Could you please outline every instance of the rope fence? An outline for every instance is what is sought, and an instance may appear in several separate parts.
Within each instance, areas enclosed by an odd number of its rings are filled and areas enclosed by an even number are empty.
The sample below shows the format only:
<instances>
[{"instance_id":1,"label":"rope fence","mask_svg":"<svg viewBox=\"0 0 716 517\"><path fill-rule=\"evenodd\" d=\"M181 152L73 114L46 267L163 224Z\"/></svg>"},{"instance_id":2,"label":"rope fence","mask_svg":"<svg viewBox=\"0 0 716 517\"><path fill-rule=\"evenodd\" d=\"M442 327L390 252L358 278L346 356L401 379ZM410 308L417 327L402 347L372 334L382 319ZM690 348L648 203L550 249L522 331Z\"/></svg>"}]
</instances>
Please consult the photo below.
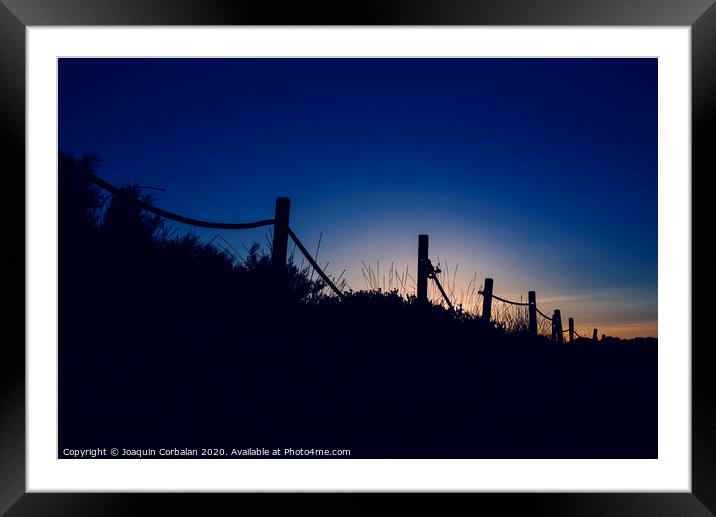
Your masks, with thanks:
<instances>
[{"instance_id":1,"label":"rope fence","mask_svg":"<svg viewBox=\"0 0 716 517\"><path fill-rule=\"evenodd\" d=\"M552 322L552 318L548 316L541 311L537 308L536 310L538 314L548 321Z\"/></svg>"},{"instance_id":2,"label":"rope fence","mask_svg":"<svg viewBox=\"0 0 716 517\"><path fill-rule=\"evenodd\" d=\"M492 292L494 281L490 278L485 278L485 290L479 290L478 294L483 295L483 303L482 318L491 321L498 327L510 332L525 332L535 335L548 337L555 341L563 342L565 334L569 341L574 341L575 338L586 339L574 329L574 318L568 318L568 328L563 328L560 310L555 308L552 316L548 316L537 307L535 291L529 291L529 302L510 300L497 295ZM597 342L597 329L593 330L593 340Z\"/></svg>"},{"instance_id":3,"label":"rope fence","mask_svg":"<svg viewBox=\"0 0 716 517\"><path fill-rule=\"evenodd\" d=\"M84 176L95 184L113 195L129 200L142 209L165 219L197 227L230 230L240 230L257 228L272 225L277 226L278 217L271 219L265 219L253 222L243 223L227 223L206 221L187 217L161 209L135 197L131 197L128 191L117 187L93 174L83 172ZM285 227L282 232L290 237L312 267L331 290L343 301L344 295L330 279L323 270L315 261L311 255L292 230L287 226L288 218L286 212L285 217ZM274 229L274 246L272 250L272 262L276 263L278 258L275 254L278 248L283 248L283 256L282 268L285 268L286 258L286 245L276 246L276 234L282 233ZM288 208L281 206L286 204L286 198L277 198L277 215Z\"/></svg>"},{"instance_id":4,"label":"rope fence","mask_svg":"<svg viewBox=\"0 0 716 517\"><path fill-rule=\"evenodd\" d=\"M318 264L289 225L290 200L284 197L277 198L274 218L242 223L228 223L207 221L187 217L161 209L130 194L130 190L117 187L89 172L82 171L83 175L96 185L113 195L127 199L146 211L168 220L197 227L228 230L239 230L273 226L272 263L277 274L285 273L287 261L287 249L289 236L321 279L341 301L346 297ZM508 332L526 332L533 335L548 336L554 341L563 342L565 333L571 342L575 338L586 339L574 329L574 319L569 317L569 328L563 329L560 311L556 308L550 317L537 307L535 291L529 291L528 302L510 300L493 294L493 278L486 278L483 288L470 298L475 300L474 311L477 317L492 323ZM428 235L420 234L418 241L418 271L415 280L416 298L419 303L428 303L428 280L432 280L449 310L454 311L455 307L439 278L441 270L433 265L428 257ZM396 284L406 290L407 279L413 280L407 269L404 276L396 275ZM597 341L597 329L593 329L593 340ZM368 280L364 263L364 278ZM449 293L454 296L454 284ZM476 282L473 278L472 290Z\"/></svg>"},{"instance_id":5,"label":"rope fence","mask_svg":"<svg viewBox=\"0 0 716 517\"><path fill-rule=\"evenodd\" d=\"M161 209L139 199L129 197L129 193L125 190L116 187L102 179L92 174L87 173L83 174L91 181L100 187L114 195L123 197L129 199L143 209L154 214L166 219L193 226L205 228L233 230L252 229L275 224L274 219L266 219L258 221L246 223L226 223L205 221L187 217Z\"/></svg>"},{"instance_id":6,"label":"rope fence","mask_svg":"<svg viewBox=\"0 0 716 517\"><path fill-rule=\"evenodd\" d=\"M500 297L496 295L492 294L492 298L500 301L506 304L508 304L518 306L530 306L529 302L517 302L508 300Z\"/></svg>"},{"instance_id":7,"label":"rope fence","mask_svg":"<svg viewBox=\"0 0 716 517\"><path fill-rule=\"evenodd\" d=\"M288 234L309 263L322 279L341 300L344 300L344 295L335 285L320 267L314 260L311 255L290 227L288 229Z\"/></svg>"}]
</instances>

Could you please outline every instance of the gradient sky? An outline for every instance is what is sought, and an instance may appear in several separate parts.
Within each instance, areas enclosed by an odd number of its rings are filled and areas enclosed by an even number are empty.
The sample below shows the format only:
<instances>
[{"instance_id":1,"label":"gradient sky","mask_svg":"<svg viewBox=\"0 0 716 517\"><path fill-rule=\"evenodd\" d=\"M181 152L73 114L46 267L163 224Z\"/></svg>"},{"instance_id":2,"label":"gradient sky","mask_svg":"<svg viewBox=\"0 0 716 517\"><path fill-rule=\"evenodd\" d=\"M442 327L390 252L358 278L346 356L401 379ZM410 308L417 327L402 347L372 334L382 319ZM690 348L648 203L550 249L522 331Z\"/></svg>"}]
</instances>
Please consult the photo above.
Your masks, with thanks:
<instances>
[{"instance_id":1,"label":"gradient sky","mask_svg":"<svg viewBox=\"0 0 716 517\"><path fill-rule=\"evenodd\" d=\"M283 194L292 200L291 226L310 250L315 248L322 232L319 262L337 276L344 268L351 288L365 288L360 262L381 266L381 277L390 265L415 272L418 233L430 234L430 259L458 267L455 292L464 291L472 277L494 277L496 294L516 299L535 289L543 312L560 307L564 319L574 316L577 329L624 337L657 336L657 59L410 59L60 59L59 64L59 149L77 155L93 151L104 159L98 174L113 183L159 186L168 190L154 193L158 206L193 218L240 223L273 216L274 198ZM265 242L266 229L220 233L238 249L254 240ZM217 231L193 230L209 240Z\"/></svg>"}]
</instances>

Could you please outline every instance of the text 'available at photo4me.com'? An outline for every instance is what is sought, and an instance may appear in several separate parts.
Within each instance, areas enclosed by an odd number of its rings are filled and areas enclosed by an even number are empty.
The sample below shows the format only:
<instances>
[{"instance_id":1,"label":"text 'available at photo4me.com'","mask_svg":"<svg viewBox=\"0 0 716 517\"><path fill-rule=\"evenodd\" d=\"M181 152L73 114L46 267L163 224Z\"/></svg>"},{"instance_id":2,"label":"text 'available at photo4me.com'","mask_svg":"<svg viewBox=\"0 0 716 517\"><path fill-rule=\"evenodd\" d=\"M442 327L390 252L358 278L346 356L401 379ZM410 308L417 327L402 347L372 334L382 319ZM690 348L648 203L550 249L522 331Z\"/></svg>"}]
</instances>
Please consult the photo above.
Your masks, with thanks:
<instances>
[{"instance_id":1,"label":"text 'available at photo4me.com'","mask_svg":"<svg viewBox=\"0 0 716 517\"><path fill-rule=\"evenodd\" d=\"M285 458L298 457L309 458L313 457L324 458L339 457L346 458L351 456L351 449L309 448L203 448L198 449L192 448L178 448L174 447L157 449L109 448L76 449L66 448L61 451L60 459L67 458L77 459L130 458L136 459L141 458Z\"/></svg>"}]
</instances>

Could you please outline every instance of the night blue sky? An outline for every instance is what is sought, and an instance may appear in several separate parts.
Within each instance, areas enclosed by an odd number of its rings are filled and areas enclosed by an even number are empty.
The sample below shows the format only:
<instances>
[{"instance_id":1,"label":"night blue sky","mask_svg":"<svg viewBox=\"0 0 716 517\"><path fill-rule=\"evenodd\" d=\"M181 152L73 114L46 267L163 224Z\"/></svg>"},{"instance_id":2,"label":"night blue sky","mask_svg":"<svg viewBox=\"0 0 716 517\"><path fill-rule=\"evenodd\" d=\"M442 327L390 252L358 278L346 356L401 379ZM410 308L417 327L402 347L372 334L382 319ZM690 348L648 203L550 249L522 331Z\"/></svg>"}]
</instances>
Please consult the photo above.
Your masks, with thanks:
<instances>
[{"instance_id":1,"label":"night blue sky","mask_svg":"<svg viewBox=\"0 0 716 517\"><path fill-rule=\"evenodd\" d=\"M116 184L136 183L167 188L155 194L158 206L187 216L220 221L240 222L272 217L275 196L286 195L292 199L292 227L311 250L323 232L319 263L329 262L328 273L345 272L352 288L364 288L361 260L387 271L391 263L414 272L418 233L430 233L430 259L458 267L456 294L474 277L494 276L496 293L515 298L534 288L542 310L562 309L563 318L574 316L578 328L598 327L615 336L657 335L657 59L61 59L59 63L59 149L78 155L93 151L104 159L98 174ZM253 240L264 241L264 230L221 233L237 247ZM200 231L209 239L217 232Z\"/></svg>"}]
</instances>

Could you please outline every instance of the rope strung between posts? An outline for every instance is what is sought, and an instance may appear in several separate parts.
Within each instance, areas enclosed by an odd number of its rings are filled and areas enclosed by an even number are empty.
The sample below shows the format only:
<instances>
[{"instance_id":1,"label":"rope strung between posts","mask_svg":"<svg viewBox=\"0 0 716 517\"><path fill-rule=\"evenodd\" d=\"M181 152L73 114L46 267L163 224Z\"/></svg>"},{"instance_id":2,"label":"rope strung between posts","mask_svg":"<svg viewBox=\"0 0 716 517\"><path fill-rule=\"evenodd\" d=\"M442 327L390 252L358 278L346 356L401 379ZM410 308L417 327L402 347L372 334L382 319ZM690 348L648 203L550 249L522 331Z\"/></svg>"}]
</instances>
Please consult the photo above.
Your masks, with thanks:
<instances>
[{"instance_id":1,"label":"rope strung between posts","mask_svg":"<svg viewBox=\"0 0 716 517\"><path fill-rule=\"evenodd\" d=\"M491 297L504 303L517 306L528 306L531 304L528 302L518 302L505 299L494 294L491 294ZM535 306L536 312L540 314L542 317L551 322L553 321L551 317L548 316L541 311ZM480 289L477 293L484 296L484 292Z\"/></svg>"},{"instance_id":2,"label":"rope strung between posts","mask_svg":"<svg viewBox=\"0 0 716 517\"><path fill-rule=\"evenodd\" d=\"M306 259L323 280L335 293L341 300L344 300L344 295L334 284L315 261L308 251L295 234L289 226L288 233L296 245L298 249L302 252Z\"/></svg>"},{"instance_id":3,"label":"rope strung between posts","mask_svg":"<svg viewBox=\"0 0 716 517\"><path fill-rule=\"evenodd\" d=\"M520 306L530 306L529 302L517 302L505 299L498 296L492 293L491 297L507 304L515 305ZM484 295L483 291L478 291L478 294Z\"/></svg>"},{"instance_id":4,"label":"rope strung between posts","mask_svg":"<svg viewBox=\"0 0 716 517\"><path fill-rule=\"evenodd\" d=\"M247 223L221 223L206 221L190 218L161 209L138 199L132 198L128 198L133 202L143 209L166 219L172 220L181 223L199 227L208 228L234 230L256 228L275 224L275 219L268 219ZM326 283L337 295L343 301L344 295L327 276L318 265L297 237L293 231L289 228L288 233L314 269ZM100 187L114 195L121 196L127 198L128 192L117 187L102 179L93 174L83 173L88 179Z\"/></svg>"},{"instance_id":5,"label":"rope strung between posts","mask_svg":"<svg viewBox=\"0 0 716 517\"><path fill-rule=\"evenodd\" d=\"M552 321L552 318L543 313L537 308L536 307L536 312L538 313L544 318L550 321Z\"/></svg>"},{"instance_id":6,"label":"rope strung between posts","mask_svg":"<svg viewBox=\"0 0 716 517\"><path fill-rule=\"evenodd\" d=\"M114 195L124 197L143 209L163 218L184 224L205 228L232 230L251 229L275 224L275 219L266 219L245 223L224 223L200 220L187 217L161 209L139 199L129 197L129 192L119 188L91 173L83 172L82 174L98 186ZM345 299L344 295L323 271L315 261L293 231L288 227L288 234L313 268L323 280L341 300ZM434 280L450 310L454 310L454 307L441 284L437 276L441 271L433 266L428 258L428 277ZM518 306L530 306L529 302L518 302L505 299L496 295L492 294L492 298L507 304ZM535 307L536 312L549 321L554 320ZM478 291L478 295L484 295L483 291ZM578 337L584 339L581 335L574 331Z\"/></svg>"},{"instance_id":7,"label":"rope strung between posts","mask_svg":"<svg viewBox=\"0 0 716 517\"><path fill-rule=\"evenodd\" d=\"M429 259L426 259L426 265L428 274L428 278L434 280L437 286L448 306L450 310L455 310L452 304L442 286L437 276L437 274L441 272L440 268L435 268Z\"/></svg>"},{"instance_id":8,"label":"rope strung between posts","mask_svg":"<svg viewBox=\"0 0 716 517\"><path fill-rule=\"evenodd\" d=\"M506 300L503 298L501 298L495 294L491 296L496 300L500 300L501 302L508 303L511 305L520 305L525 306L525 307L529 305L529 302L514 302L511 300ZM481 294L485 295L484 294L481 290L480 293Z\"/></svg>"},{"instance_id":9,"label":"rope strung between posts","mask_svg":"<svg viewBox=\"0 0 716 517\"><path fill-rule=\"evenodd\" d=\"M493 298L507 305L511 305L521 307L530 307L532 304L528 302L518 302L506 299L501 297L494 294L490 294L491 298ZM538 309L535 304L534 308L536 312L545 320L550 323L554 326L554 321L552 317L550 317ZM538 320L538 330L544 331L544 325L547 323L542 323L542 320ZM478 290L478 294L484 296L485 294L482 290ZM570 330L567 329L562 331L563 334L568 332ZM549 333L549 327L545 330Z\"/></svg>"},{"instance_id":10,"label":"rope strung between posts","mask_svg":"<svg viewBox=\"0 0 716 517\"><path fill-rule=\"evenodd\" d=\"M258 221L246 223L222 223L206 221L190 218L166 211L138 199L129 198L133 202L143 209L166 219L172 220L181 223L204 228L235 230L256 228L274 224L274 219L266 219ZM88 179L100 187L115 195L128 198L128 191L120 189L93 174L83 173Z\"/></svg>"}]
</instances>

